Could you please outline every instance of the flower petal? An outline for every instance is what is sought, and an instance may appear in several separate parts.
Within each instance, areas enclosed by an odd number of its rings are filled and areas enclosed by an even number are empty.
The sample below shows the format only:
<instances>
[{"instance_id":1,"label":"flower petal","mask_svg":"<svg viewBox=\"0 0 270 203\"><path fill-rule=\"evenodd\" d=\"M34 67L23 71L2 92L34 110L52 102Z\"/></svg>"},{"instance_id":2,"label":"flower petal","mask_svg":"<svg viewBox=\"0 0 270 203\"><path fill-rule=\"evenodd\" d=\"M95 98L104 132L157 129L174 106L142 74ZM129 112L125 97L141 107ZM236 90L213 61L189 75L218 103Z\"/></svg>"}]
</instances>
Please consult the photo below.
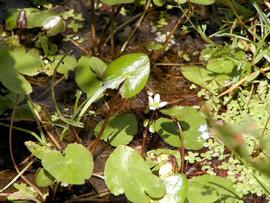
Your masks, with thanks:
<instances>
[{"instance_id":1,"label":"flower petal","mask_svg":"<svg viewBox=\"0 0 270 203\"><path fill-rule=\"evenodd\" d=\"M154 97L154 102L155 102L159 103L160 101L160 94L155 94Z\"/></svg>"},{"instance_id":2,"label":"flower petal","mask_svg":"<svg viewBox=\"0 0 270 203\"><path fill-rule=\"evenodd\" d=\"M159 103L159 108L161 108L167 105L169 103L164 101Z\"/></svg>"},{"instance_id":3,"label":"flower petal","mask_svg":"<svg viewBox=\"0 0 270 203\"><path fill-rule=\"evenodd\" d=\"M154 102L154 101L153 97L149 96L148 97L149 105L153 104Z\"/></svg>"}]
</instances>

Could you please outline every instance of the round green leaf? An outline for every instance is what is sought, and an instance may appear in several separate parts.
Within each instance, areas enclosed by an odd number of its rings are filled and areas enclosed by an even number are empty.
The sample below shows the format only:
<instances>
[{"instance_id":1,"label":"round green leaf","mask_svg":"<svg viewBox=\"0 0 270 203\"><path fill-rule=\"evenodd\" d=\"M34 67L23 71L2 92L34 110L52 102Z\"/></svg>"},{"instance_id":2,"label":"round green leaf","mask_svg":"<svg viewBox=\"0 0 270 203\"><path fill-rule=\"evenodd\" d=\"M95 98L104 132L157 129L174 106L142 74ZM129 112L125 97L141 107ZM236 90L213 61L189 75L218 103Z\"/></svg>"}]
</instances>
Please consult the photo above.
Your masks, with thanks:
<instances>
[{"instance_id":1,"label":"round green leaf","mask_svg":"<svg viewBox=\"0 0 270 203\"><path fill-rule=\"evenodd\" d=\"M132 113L125 113L110 118L107 126L101 138L103 140L110 143L113 146L125 145L129 144L138 130L138 122L136 116ZM94 134L97 135L102 127L103 121L102 121L96 126Z\"/></svg>"},{"instance_id":2,"label":"round green leaf","mask_svg":"<svg viewBox=\"0 0 270 203\"><path fill-rule=\"evenodd\" d=\"M79 60L77 66L75 70L75 79L77 84L83 92L85 92L88 96L92 96L96 91L98 89L102 86L102 82L92 70L91 67L91 58L86 56L82 56Z\"/></svg>"},{"instance_id":3,"label":"round green leaf","mask_svg":"<svg viewBox=\"0 0 270 203\"><path fill-rule=\"evenodd\" d=\"M181 144L179 136L180 136L180 132L179 131L176 123L172 120L167 118L163 118L161 117L154 122L154 129L159 135L159 136L163 138L165 142L175 147L179 147Z\"/></svg>"},{"instance_id":4,"label":"round green leaf","mask_svg":"<svg viewBox=\"0 0 270 203\"><path fill-rule=\"evenodd\" d=\"M10 51L10 54L13 59L14 59L15 65L14 63L14 68L18 70L18 72L24 75L33 76L37 75L38 74L42 67L42 63L39 57L39 53L34 50L33 50L26 52L25 48L24 47L20 47Z\"/></svg>"},{"instance_id":5,"label":"round green leaf","mask_svg":"<svg viewBox=\"0 0 270 203\"><path fill-rule=\"evenodd\" d=\"M233 187L233 183L229 180L218 176L210 175L202 175L204 176L200 176L194 177L188 181L188 189L187 198L190 203L203 203L224 202L239 202L240 198L238 194L235 191Z\"/></svg>"},{"instance_id":6,"label":"round green leaf","mask_svg":"<svg viewBox=\"0 0 270 203\"><path fill-rule=\"evenodd\" d=\"M106 162L105 167L104 173L105 179L106 184L111 192L115 195L117 195L125 193L128 200L132 202L136 202L140 203L149 202L151 198L159 199L163 197L165 193L165 188L163 182L156 176L152 174L148 166L140 154L133 149L127 146L118 146L110 156Z\"/></svg>"},{"instance_id":7,"label":"round green leaf","mask_svg":"<svg viewBox=\"0 0 270 203\"><path fill-rule=\"evenodd\" d=\"M35 177L35 181L37 185L37 186L42 187L47 187L51 185L53 183L54 179L47 171L42 168L39 168L36 173Z\"/></svg>"},{"instance_id":8,"label":"round green leaf","mask_svg":"<svg viewBox=\"0 0 270 203\"><path fill-rule=\"evenodd\" d=\"M41 163L45 170L49 172L56 180L66 184L82 184L92 175L93 169L93 159L91 153L83 146L79 144L69 144L64 151L63 156L60 151L53 150L49 151L45 154L42 157Z\"/></svg>"},{"instance_id":9,"label":"round green leaf","mask_svg":"<svg viewBox=\"0 0 270 203\"><path fill-rule=\"evenodd\" d=\"M132 53L134 54L129 54L121 56L112 62L108 67L104 73L104 86L108 88L115 89L119 88L119 84L123 83L120 88L120 94L125 98L129 98L134 96L140 92L144 87L148 79L150 72L150 61L147 55L140 53Z\"/></svg>"},{"instance_id":10,"label":"round green leaf","mask_svg":"<svg viewBox=\"0 0 270 203\"><path fill-rule=\"evenodd\" d=\"M57 71L59 73L63 74L65 77L66 79L68 76L68 72L74 70L77 64L77 62L76 58L70 55L66 55L62 61L59 65ZM63 57L63 55L58 55L52 58L53 62L52 64L53 68L55 68L59 62Z\"/></svg>"},{"instance_id":11,"label":"round green leaf","mask_svg":"<svg viewBox=\"0 0 270 203\"><path fill-rule=\"evenodd\" d=\"M166 193L164 197L158 202L162 203L184 203L187 195L188 185L186 176L183 174L174 174L163 179L166 189Z\"/></svg>"},{"instance_id":12,"label":"round green leaf","mask_svg":"<svg viewBox=\"0 0 270 203\"><path fill-rule=\"evenodd\" d=\"M181 126L183 132L184 140L184 147L188 149L197 150L202 148L203 146L203 141L200 139L201 133L199 130L200 126L207 125L207 123L204 117L196 110L192 107L184 106L175 106L174 108L161 110L162 113L176 118L179 122Z\"/></svg>"}]
</instances>

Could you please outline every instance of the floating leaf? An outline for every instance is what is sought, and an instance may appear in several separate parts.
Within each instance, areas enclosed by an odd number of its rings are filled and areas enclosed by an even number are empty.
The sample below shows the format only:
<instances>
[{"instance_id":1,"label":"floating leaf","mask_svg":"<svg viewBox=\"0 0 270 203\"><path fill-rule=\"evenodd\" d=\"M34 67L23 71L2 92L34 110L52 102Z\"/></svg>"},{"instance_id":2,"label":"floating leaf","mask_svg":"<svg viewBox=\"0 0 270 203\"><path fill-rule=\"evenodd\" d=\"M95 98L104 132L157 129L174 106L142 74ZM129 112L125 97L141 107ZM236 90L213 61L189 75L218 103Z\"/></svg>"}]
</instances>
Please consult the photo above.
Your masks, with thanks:
<instances>
[{"instance_id":1,"label":"floating leaf","mask_svg":"<svg viewBox=\"0 0 270 203\"><path fill-rule=\"evenodd\" d=\"M117 195L125 193L128 200L132 202L136 202L140 203L149 202L151 198L159 199L163 197L165 193L165 188L163 182L156 176L151 173L151 171L146 163L140 155L140 154L131 148L126 146L118 146L106 161L104 175L106 184L111 192L115 195Z\"/></svg>"},{"instance_id":2,"label":"floating leaf","mask_svg":"<svg viewBox=\"0 0 270 203\"><path fill-rule=\"evenodd\" d=\"M183 174L174 174L163 179L166 189L166 193L164 197L160 200L158 201L161 203L184 203L187 195L188 185L186 176Z\"/></svg>"},{"instance_id":3,"label":"floating leaf","mask_svg":"<svg viewBox=\"0 0 270 203\"><path fill-rule=\"evenodd\" d=\"M86 56L82 56L79 60L77 66L75 70L75 78L76 82L82 91L86 93L89 96L93 95L96 91L98 89L102 86L102 82L93 71L92 72L91 65L94 63L91 63L91 58Z\"/></svg>"},{"instance_id":4,"label":"floating leaf","mask_svg":"<svg viewBox=\"0 0 270 203\"><path fill-rule=\"evenodd\" d=\"M127 145L131 141L138 130L138 122L136 116L132 113L125 113L110 118L105 130L101 138L103 140L110 143L112 146ZM103 121L96 126L95 131L95 135L97 135L101 128L103 123Z\"/></svg>"},{"instance_id":5,"label":"floating leaf","mask_svg":"<svg viewBox=\"0 0 270 203\"><path fill-rule=\"evenodd\" d=\"M190 203L203 203L224 202L232 203L235 202L239 202L240 198L233 188L233 183L229 180L218 176L210 175L202 175L204 176L200 176L194 177L188 181L188 191L187 198Z\"/></svg>"},{"instance_id":6,"label":"floating leaf","mask_svg":"<svg viewBox=\"0 0 270 203\"><path fill-rule=\"evenodd\" d=\"M32 154L41 159L41 163L45 170L49 172L56 180L66 184L83 184L85 180L89 178L92 174L93 170L93 159L91 153L83 146L79 144L69 144L65 149L63 153L55 150L49 149L47 147L38 145L33 142L26 142L25 144Z\"/></svg>"},{"instance_id":7,"label":"floating leaf","mask_svg":"<svg viewBox=\"0 0 270 203\"><path fill-rule=\"evenodd\" d=\"M150 72L150 62L148 56L142 53L132 53L134 54L129 54L121 56L112 62L108 67L104 73L104 86L108 88L115 89L119 88L119 84L123 83L121 86L119 91L123 98L128 98L133 97L143 89L148 79Z\"/></svg>"}]
</instances>

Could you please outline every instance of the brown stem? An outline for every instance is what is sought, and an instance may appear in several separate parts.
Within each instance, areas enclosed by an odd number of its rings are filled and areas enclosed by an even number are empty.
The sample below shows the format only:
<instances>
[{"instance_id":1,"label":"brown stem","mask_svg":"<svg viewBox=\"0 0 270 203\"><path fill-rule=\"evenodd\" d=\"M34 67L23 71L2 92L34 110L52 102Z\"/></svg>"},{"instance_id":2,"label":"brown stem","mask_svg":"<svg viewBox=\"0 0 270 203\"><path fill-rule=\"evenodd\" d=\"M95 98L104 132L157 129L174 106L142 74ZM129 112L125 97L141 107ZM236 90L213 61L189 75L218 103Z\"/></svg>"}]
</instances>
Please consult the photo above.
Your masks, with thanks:
<instances>
[{"instance_id":1,"label":"brown stem","mask_svg":"<svg viewBox=\"0 0 270 203\"><path fill-rule=\"evenodd\" d=\"M151 2L152 1L148 0L147 1L145 5L144 10L141 16L137 22L134 29L133 30L130 34L128 38L121 48L120 51L121 54L126 48L128 44L141 24L147 12Z\"/></svg>"},{"instance_id":2,"label":"brown stem","mask_svg":"<svg viewBox=\"0 0 270 203\"><path fill-rule=\"evenodd\" d=\"M153 111L149 120L145 128L144 127L142 142L141 153L142 157L145 157L145 150L146 140L150 125L152 124L155 113L155 111Z\"/></svg>"},{"instance_id":3,"label":"brown stem","mask_svg":"<svg viewBox=\"0 0 270 203\"><path fill-rule=\"evenodd\" d=\"M111 38L110 36L111 40L111 47L112 57L114 60L115 56L115 52L114 39L115 21L115 8L116 7L112 6L111 19Z\"/></svg>"},{"instance_id":4,"label":"brown stem","mask_svg":"<svg viewBox=\"0 0 270 203\"><path fill-rule=\"evenodd\" d=\"M108 124L111 113L111 110L109 110L106 115L104 121L100 130L95 140L88 145L87 147L92 153L93 154L94 154L97 146Z\"/></svg>"},{"instance_id":5,"label":"brown stem","mask_svg":"<svg viewBox=\"0 0 270 203\"><path fill-rule=\"evenodd\" d=\"M17 94L13 108L12 115L11 113L11 118L9 132L9 149L11 160L15 169L18 174L21 172L18 167L15 160L13 153L12 138L13 125L15 116L16 110L19 100L19 95ZM21 173L21 177L25 183L26 183L34 189L40 196L43 200L43 195L41 191L31 182L24 176Z\"/></svg>"}]
</instances>

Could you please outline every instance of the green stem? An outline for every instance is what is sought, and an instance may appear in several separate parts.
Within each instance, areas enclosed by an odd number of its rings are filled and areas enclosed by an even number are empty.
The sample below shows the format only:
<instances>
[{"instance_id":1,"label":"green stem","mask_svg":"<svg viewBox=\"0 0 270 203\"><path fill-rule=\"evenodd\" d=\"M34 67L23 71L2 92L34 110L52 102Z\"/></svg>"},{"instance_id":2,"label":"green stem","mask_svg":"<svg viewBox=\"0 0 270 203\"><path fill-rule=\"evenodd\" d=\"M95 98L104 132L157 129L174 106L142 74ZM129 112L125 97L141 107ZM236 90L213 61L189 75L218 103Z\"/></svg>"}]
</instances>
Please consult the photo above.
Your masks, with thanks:
<instances>
[{"instance_id":1,"label":"green stem","mask_svg":"<svg viewBox=\"0 0 270 203\"><path fill-rule=\"evenodd\" d=\"M37 134L32 131L22 128L13 126L14 131L15 130L29 134L36 138L41 144L45 144L47 143L43 141ZM0 126L3 126L9 128L10 126L10 125L0 122Z\"/></svg>"},{"instance_id":2,"label":"green stem","mask_svg":"<svg viewBox=\"0 0 270 203\"><path fill-rule=\"evenodd\" d=\"M104 92L107 88L106 86L103 86L97 90L94 95L89 98L84 105L81 110L80 109L79 107L78 110L80 110L80 112L77 119L78 123L80 121L82 117L86 112L93 102L97 100ZM76 116L78 112L74 115Z\"/></svg>"}]
</instances>

